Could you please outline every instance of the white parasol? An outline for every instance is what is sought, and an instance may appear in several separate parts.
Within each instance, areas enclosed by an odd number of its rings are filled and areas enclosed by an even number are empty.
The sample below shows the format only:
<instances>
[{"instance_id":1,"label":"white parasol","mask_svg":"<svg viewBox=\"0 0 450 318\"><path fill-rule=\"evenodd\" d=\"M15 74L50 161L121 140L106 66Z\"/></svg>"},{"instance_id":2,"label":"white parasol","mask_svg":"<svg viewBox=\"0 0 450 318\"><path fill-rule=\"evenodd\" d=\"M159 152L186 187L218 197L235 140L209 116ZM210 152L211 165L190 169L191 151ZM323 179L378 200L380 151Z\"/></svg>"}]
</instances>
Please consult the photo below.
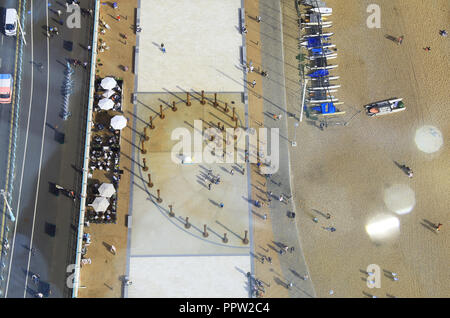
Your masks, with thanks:
<instances>
[{"instance_id":1,"label":"white parasol","mask_svg":"<svg viewBox=\"0 0 450 318\"><path fill-rule=\"evenodd\" d=\"M114 101L111 101L113 100L107 98L103 98L98 102L98 106L103 110L109 110L113 108L114 106Z\"/></svg>"},{"instance_id":2,"label":"white parasol","mask_svg":"<svg viewBox=\"0 0 450 318\"><path fill-rule=\"evenodd\" d=\"M110 98L112 96L116 93L114 90L110 89L106 91L102 94L103 97Z\"/></svg>"},{"instance_id":3,"label":"white parasol","mask_svg":"<svg viewBox=\"0 0 450 318\"><path fill-rule=\"evenodd\" d=\"M108 198L110 198L116 191L113 185L114 184L108 183L103 183L98 189L100 196Z\"/></svg>"},{"instance_id":4,"label":"white parasol","mask_svg":"<svg viewBox=\"0 0 450 318\"><path fill-rule=\"evenodd\" d=\"M110 124L112 128L116 130L120 130L127 126L127 120L124 116L120 115L115 115L111 120Z\"/></svg>"},{"instance_id":5,"label":"white parasol","mask_svg":"<svg viewBox=\"0 0 450 318\"><path fill-rule=\"evenodd\" d=\"M104 212L109 207L110 203L108 199L104 197L97 197L92 204L88 205L91 206L97 212Z\"/></svg>"},{"instance_id":6,"label":"white parasol","mask_svg":"<svg viewBox=\"0 0 450 318\"><path fill-rule=\"evenodd\" d=\"M101 85L104 89L109 90L114 89L112 88L116 87L117 83L115 79L111 77L106 77L101 81Z\"/></svg>"}]
</instances>

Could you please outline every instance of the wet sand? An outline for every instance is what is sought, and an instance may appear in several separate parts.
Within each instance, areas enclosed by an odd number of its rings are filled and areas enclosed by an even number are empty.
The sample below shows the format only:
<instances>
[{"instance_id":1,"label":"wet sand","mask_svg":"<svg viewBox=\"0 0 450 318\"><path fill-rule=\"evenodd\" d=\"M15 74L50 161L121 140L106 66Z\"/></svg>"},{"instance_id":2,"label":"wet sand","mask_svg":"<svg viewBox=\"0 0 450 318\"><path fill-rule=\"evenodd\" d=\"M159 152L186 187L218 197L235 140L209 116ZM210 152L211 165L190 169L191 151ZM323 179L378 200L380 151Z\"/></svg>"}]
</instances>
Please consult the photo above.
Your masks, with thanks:
<instances>
[{"instance_id":1,"label":"wet sand","mask_svg":"<svg viewBox=\"0 0 450 318\"><path fill-rule=\"evenodd\" d=\"M306 120L301 123L297 133L298 147L292 148L291 161L295 200L299 216L297 221L302 243L314 286L319 297L329 297L328 291L333 288L335 297L366 297L372 295L379 297L449 297L449 235L448 207L450 202L450 182L448 177L450 150L448 139L450 134L448 100L450 39L439 36L439 29L449 29L448 20L450 9L448 1L380 1L381 13L381 29L368 29L366 25L368 1L352 0L343 1L327 0L327 5L333 8L331 32L336 32L331 41L338 47L338 58L331 63L340 65L333 73L342 77L336 82L342 86L336 96L345 103L342 108L348 113L341 118L329 121L342 123L350 120L348 127L331 125L322 131ZM375 242L367 235L366 226L372 218L379 215L396 216L400 222L398 233ZM392 97L403 97L407 110L401 113L371 118L360 112L365 104ZM445 143L439 151L430 154L420 151L415 142L416 130L430 124L441 131ZM295 62L294 51L285 49L288 111L298 111L298 71L286 64ZM399 281L393 281L389 275L382 274L380 289L369 289L366 284L365 270L369 264L378 264L382 270L399 273ZM295 45L291 36L297 32L286 29L286 23L293 18L293 11L283 11L285 47ZM393 162L407 163L414 170L415 176L410 180ZM400 204L400 208L411 206L412 212L400 215L391 210ZM384 36L404 36L403 45L398 45ZM444 223L440 233L436 233L429 224ZM321 227L334 226L338 231L331 233ZM293 136L293 121L289 121L289 136ZM331 220L316 211L332 214ZM427 46L432 47L429 53L422 49ZM313 216L319 218L318 224L312 221ZM394 199L385 197L394 192Z\"/></svg>"}]
</instances>

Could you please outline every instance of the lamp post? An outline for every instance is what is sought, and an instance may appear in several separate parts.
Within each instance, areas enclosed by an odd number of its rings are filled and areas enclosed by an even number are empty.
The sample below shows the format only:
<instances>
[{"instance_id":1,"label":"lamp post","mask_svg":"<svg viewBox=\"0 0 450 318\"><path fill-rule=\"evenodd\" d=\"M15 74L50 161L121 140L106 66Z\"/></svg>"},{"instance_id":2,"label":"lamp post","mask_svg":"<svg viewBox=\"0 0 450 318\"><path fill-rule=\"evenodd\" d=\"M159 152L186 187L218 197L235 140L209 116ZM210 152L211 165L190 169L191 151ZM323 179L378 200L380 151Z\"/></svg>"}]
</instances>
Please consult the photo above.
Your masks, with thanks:
<instances>
[{"instance_id":1,"label":"lamp post","mask_svg":"<svg viewBox=\"0 0 450 318\"><path fill-rule=\"evenodd\" d=\"M298 146L297 145L296 138L296 134L297 128L299 125L300 124L296 121L294 124L295 128L294 129L294 138L291 142L291 146L294 147Z\"/></svg>"},{"instance_id":2,"label":"lamp post","mask_svg":"<svg viewBox=\"0 0 450 318\"><path fill-rule=\"evenodd\" d=\"M1 189L0 192L0 193L4 198L9 214L9 216L12 222L15 222L15 217L8 202L5 190Z\"/></svg>"}]
</instances>

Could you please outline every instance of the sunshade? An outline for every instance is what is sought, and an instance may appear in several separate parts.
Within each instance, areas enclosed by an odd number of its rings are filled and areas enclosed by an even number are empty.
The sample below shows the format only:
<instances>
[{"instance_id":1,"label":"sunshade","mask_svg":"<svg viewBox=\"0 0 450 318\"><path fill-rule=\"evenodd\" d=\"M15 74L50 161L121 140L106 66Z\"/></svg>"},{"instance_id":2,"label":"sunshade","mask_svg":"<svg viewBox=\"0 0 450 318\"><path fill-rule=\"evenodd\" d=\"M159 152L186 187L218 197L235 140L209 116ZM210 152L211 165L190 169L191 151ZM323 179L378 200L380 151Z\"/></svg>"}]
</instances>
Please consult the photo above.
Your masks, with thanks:
<instances>
[{"instance_id":1,"label":"sunshade","mask_svg":"<svg viewBox=\"0 0 450 318\"><path fill-rule=\"evenodd\" d=\"M111 120L110 124L112 128L116 130L120 130L127 126L127 120L124 116L120 115L115 115Z\"/></svg>"},{"instance_id":2,"label":"sunshade","mask_svg":"<svg viewBox=\"0 0 450 318\"><path fill-rule=\"evenodd\" d=\"M110 89L110 90L105 91L102 95L104 97L109 98L116 93L115 92L115 91Z\"/></svg>"},{"instance_id":3,"label":"sunshade","mask_svg":"<svg viewBox=\"0 0 450 318\"><path fill-rule=\"evenodd\" d=\"M108 198L110 198L116 191L113 185L114 184L108 183L103 183L98 189L100 196Z\"/></svg>"},{"instance_id":4,"label":"sunshade","mask_svg":"<svg viewBox=\"0 0 450 318\"><path fill-rule=\"evenodd\" d=\"M114 101L111 101L113 100L107 98L103 98L98 102L98 106L103 110L109 110L113 108L114 106Z\"/></svg>"},{"instance_id":5,"label":"sunshade","mask_svg":"<svg viewBox=\"0 0 450 318\"><path fill-rule=\"evenodd\" d=\"M105 89L109 90L114 88L115 86L116 88L117 83L115 79L111 77L105 77L101 82L101 86Z\"/></svg>"},{"instance_id":6,"label":"sunshade","mask_svg":"<svg viewBox=\"0 0 450 318\"><path fill-rule=\"evenodd\" d=\"M97 197L92 204L88 205L90 206L97 212L104 212L109 207L110 203L108 199L104 197Z\"/></svg>"}]
</instances>

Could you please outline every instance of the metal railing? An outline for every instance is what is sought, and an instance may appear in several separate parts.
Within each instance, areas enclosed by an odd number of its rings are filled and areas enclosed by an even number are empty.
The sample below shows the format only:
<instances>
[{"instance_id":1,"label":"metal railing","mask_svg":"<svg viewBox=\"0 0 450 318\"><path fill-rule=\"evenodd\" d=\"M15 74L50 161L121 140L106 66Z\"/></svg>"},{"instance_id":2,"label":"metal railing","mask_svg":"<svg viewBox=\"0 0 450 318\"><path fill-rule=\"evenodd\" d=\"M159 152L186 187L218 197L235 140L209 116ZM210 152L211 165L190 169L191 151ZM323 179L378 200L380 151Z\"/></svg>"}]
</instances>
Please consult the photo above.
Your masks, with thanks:
<instances>
[{"instance_id":1,"label":"metal railing","mask_svg":"<svg viewBox=\"0 0 450 318\"><path fill-rule=\"evenodd\" d=\"M91 131L93 111L93 107L95 84L96 70L97 50L98 32L99 18L100 0L95 0L93 38L91 46L92 49L90 75L89 95L85 136L84 158L83 163L83 172L80 202L80 206L78 230L77 245L76 254L75 269L73 281L73 286L72 297L75 298L78 296L78 292L80 280L81 261L82 251L81 253L83 239L84 227L84 221L86 201L87 183L88 174L89 152L91 136Z\"/></svg>"}]
</instances>

